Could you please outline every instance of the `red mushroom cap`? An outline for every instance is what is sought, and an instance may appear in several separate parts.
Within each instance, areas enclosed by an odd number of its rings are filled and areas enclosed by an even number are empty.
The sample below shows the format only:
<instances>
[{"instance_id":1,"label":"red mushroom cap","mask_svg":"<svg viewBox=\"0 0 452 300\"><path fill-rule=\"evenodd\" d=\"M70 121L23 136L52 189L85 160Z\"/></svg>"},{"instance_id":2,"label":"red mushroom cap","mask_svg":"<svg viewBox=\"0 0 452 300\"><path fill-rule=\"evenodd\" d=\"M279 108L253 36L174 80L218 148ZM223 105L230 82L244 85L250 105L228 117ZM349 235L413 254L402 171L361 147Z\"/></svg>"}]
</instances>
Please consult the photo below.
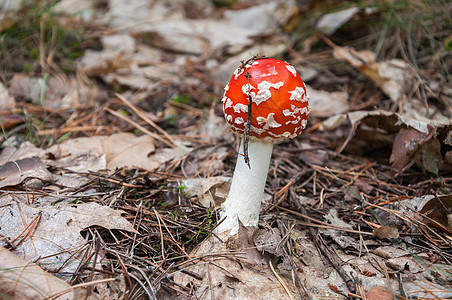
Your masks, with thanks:
<instances>
[{"instance_id":1,"label":"red mushroom cap","mask_svg":"<svg viewBox=\"0 0 452 300\"><path fill-rule=\"evenodd\" d=\"M249 94L252 100L250 134L250 139L257 139L267 141L273 141L296 137L306 126L310 109L305 85L293 66L283 61L270 58L259 58L250 60L235 71L229 82L225 87L225 93L222 100L225 117L232 130L240 135L243 135L248 118L248 112Z\"/></svg>"}]
</instances>

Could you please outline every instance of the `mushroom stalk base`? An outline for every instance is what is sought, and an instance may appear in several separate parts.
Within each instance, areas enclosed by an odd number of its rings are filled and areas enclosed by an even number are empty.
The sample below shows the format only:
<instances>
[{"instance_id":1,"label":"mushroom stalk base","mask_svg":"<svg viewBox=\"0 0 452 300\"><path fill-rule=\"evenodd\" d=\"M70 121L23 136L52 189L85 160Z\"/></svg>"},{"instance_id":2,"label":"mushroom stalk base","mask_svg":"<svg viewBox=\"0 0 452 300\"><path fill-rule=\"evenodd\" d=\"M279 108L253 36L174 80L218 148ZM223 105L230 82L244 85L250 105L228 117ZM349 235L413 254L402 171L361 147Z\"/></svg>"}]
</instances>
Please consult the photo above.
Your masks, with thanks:
<instances>
[{"instance_id":1,"label":"mushroom stalk base","mask_svg":"<svg viewBox=\"0 0 452 300\"><path fill-rule=\"evenodd\" d=\"M250 162L250 169L245 162L243 155L239 154L236 165L228 197L222 205L222 209L220 213L220 219L227 218L217 227L216 232L220 233L231 229L230 236L238 232L238 217L245 226L258 226L259 214L272 153L273 143L256 141L249 140L248 151ZM243 150L243 139L239 148Z\"/></svg>"}]
</instances>

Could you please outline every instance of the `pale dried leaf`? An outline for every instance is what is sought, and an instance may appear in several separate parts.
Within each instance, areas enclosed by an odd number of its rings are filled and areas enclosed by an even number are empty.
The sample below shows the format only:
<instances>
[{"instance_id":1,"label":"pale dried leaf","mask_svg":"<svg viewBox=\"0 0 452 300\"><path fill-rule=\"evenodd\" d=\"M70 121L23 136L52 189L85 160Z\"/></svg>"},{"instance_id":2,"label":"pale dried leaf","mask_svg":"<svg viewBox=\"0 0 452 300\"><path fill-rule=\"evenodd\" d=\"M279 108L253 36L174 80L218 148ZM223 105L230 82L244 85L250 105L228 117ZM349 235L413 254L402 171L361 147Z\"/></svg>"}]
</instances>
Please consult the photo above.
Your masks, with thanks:
<instances>
[{"instance_id":1,"label":"pale dried leaf","mask_svg":"<svg viewBox=\"0 0 452 300\"><path fill-rule=\"evenodd\" d=\"M400 257L396 258L393 258L386 261L387 266L395 270L407 270L414 274L419 273L424 271L425 269L417 260L412 257Z\"/></svg>"},{"instance_id":2,"label":"pale dried leaf","mask_svg":"<svg viewBox=\"0 0 452 300\"><path fill-rule=\"evenodd\" d=\"M127 167L132 168L134 167L146 169L155 165L155 163L149 156L155 151L154 139L146 135L138 137L131 133L121 132L123 133L114 134L110 136L102 136L84 137L73 139L69 139L58 145L53 146L47 150L59 159L52 164L77 171L85 171L89 170L94 171L105 169L113 170L117 168Z\"/></svg>"},{"instance_id":3,"label":"pale dried leaf","mask_svg":"<svg viewBox=\"0 0 452 300\"><path fill-rule=\"evenodd\" d=\"M74 272L77 268L83 251L78 252L85 244L84 238L80 235L80 231L91 226L98 226L109 229L117 229L137 233L131 224L121 216L122 211L114 209L94 203L70 204L62 202L52 206L33 207L19 201L14 201L10 195L5 195L0 198L0 206L4 208L0 212L0 235L10 240L17 236L36 216L40 216L38 225L29 237L28 236L14 249L14 253L30 261L35 260L47 269L56 270L62 267L62 272ZM12 244L18 243L19 239ZM42 259L39 257L47 257Z\"/></svg>"},{"instance_id":4,"label":"pale dried leaf","mask_svg":"<svg viewBox=\"0 0 452 300\"><path fill-rule=\"evenodd\" d=\"M325 91L321 90L317 90L312 88L308 85L306 87L308 92L311 109L311 115L321 117L329 117L341 113L347 112L349 108L348 99L348 93L344 91L330 92Z\"/></svg>"},{"instance_id":5,"label":"pale dried leaf","mask_svg":"<svg viewBox=\"0 0 452 300\"><path fill-rule=\"evenodd\" d=\"M227 177L219 176L220 177L200 178L192 178L184 180L181 184L185 187L184 190L185 195L189 198L196 197L195 201L196 199L202 206L207 207L219 207L226 198L230 187L231 178Z\"/></svg>"},{"instance_id":6,"label":"pale dried leaf","mask_svg":"<svg viewBox=\"0 0 452 300\"><path fill-rule=\"evenodd\" d=\"M0 165L6 164L9 161L15 161L27 158L37 157L42 159L45 155L45 150L39 148L27 141L24 141L18 149L13 146L9 146L4 149L3 150L0 155Z\"/></svg>"},{"instance_id":7,"label":"pale dried leaf","mask_svg":"<svg viewBox=\"0 0 452 300\"><path fill-rule=\"evenodd\" d=\"M343 25L352 19L354 15L359 12L359 8L355 7L351 7L346 9L332 13L326 14L321 17L317 23L316 28L322 32L327 35L331 35L332 34Z\"/></svg>"},{"instance_id":8,"label":"pale dried leaf","mask_svg":"<svg viewBox=\"0 0 452 300\"><path fill-rule=\"evenodd\" d=\"M325 235L329 236L342 248L353 247L359 250L359 243L353 238L345 234L339 230L326 229L322 231ZM354 229L352 225L345 222L339 218L335 209L331 209L324 217L327 221L334 226L342 228Z\"/></svg>"},{"instance_id":9,"label":"pale dried leaf","mask_svg":"<svg viewBox=\"0 0 452 300\"><path fill-rule=\"evenodd\" d=\"M174 273L174 280L179 284L186 286L191 283L194 288L194 294L198 297L208 300L221 299L221 300L240 299L246 300L257 299L287 299L288 297L284 289L268 266L263 267L253 264L246 263L242 258L244 254L242 251L236 254L226 247L225 243L219 241L216 237L210 236L190 255L193 258L203 258L191 265L185 268L190 271L201 276L201 281L195 278L180 272ZM291 280L282 274L279 274L284 280L293 296L297 294L296 290L291 284ZM224 232L218 236L223 240L227 240L229 232Z\"/></svg>"},{"instance_id":10,"label":"pale dried leaf","mask_svg":"<svg viewBox=\"0 0 452 300\"><path fill-rule=\"evenodd\" d=\"M41 180L47 180L51 178L51 173L47 170L45 166L36 156L32 158L27 158L15 161L10 161L2 165L0 169L0 187L11 186L16 185L20 183L24 180L28 178L35 178Z\"/></svg>"},{"instance_id":11,"label":"pale dried leaf","mask_svg":"<svg viewBox=\"0 0 452 300\"><path fill-rule=\"evenodd\" d=\"M387 259L393 258L397 258L405 256L409 256L410 254L409 252L399 247L391 246L381 246L371 251L374 253L374 254Z\"/></svg>"},{"instance_id":12,"label":"pale dried leaf","mask_svg":"<svg viewBox=\"0 0 452 300\"><path fill-rule=\"evenodd\" d=\"M32 77L26 74L16 73L10 81L10 87L9 91L14 97L18 97L28 99L34 103L38 103L48 107L56 108L57 107L73 107L80 104L88 103L97 98L104 93L98 89L96 85L92 82L88 85L79 81L74 77L67 78L63 77L49 77L47 81L40 77ZM46 91L41 99L41 93L44 89Z\"/></svg>"},{"instance_id":13,"label":"pale dried leaf","mask_svg":"<svg viewBox=\"0 0 452 300\"><path fill-rule=\"evenodd\" d=\"M333 51L334 58L345 60L370 78L391 100L396 101L400 99L409 85L412 83L413 75L407 63L401 60L395 59L379 63L375 61L375 54L369 50L359 51L349 47L344 47L334 46Z\"/></svg>"},{"instance_id":14,"label":"pale dried leaf","mask_svg":"<svg viewBox=\"0 0 452 300\"><path fill-rule=\"evenodd\" d=\"M89 0L63 0L58 2L57 2L53 8L54 12L63 13L69 15L76 15L87 21L91 20L95 14L94 5L93 1Z\"/></svg>"},{"instance_id":15,"label":"pale dried leaf","mask_svg":"<svg viewBox=\"0 0 452 300\"><path fill-rule=\"evenodd\" d=\"M2 109L13 108L15 105L15 99L10 95L8 91L5 87L1 81L0 83L0 109ZM2 121L0 118L0 122Z\"/></svg>"},{"instance_id":16,"label":"pale dried leaf","mask_svg":"<svg viewBox=\"0 0 452 300\"><path fill-rule=\"evenodd\" d=\"M0 295L6 299L45 299L43 298L66 300L74 299L74 293L69 284L58 278L48 273L35 264L18 257L0 245ZM62 296L56 297L52 296L64 291L69 291Z\"/></svg>"}]
</instances>

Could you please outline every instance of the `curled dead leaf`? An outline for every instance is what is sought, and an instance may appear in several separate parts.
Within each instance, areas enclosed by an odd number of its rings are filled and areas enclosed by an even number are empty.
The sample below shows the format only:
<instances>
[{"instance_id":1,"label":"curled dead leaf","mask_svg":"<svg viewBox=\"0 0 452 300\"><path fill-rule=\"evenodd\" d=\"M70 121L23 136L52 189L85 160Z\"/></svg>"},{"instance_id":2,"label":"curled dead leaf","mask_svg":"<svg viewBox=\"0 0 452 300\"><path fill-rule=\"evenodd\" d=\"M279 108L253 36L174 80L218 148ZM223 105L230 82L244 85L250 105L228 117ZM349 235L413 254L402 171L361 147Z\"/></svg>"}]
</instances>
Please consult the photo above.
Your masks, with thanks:
<instances>
[{"instance_id":1,"label":"curled dead leaf","mask_svg":"<svg viewBox=\"0 0 452 300\"><path fill-rule=\"evenodd\" d=\"M374 235L380 239L386 239L391 240L399 238L399 233L397 228L393 226L385 225L387 226L383 226L374 229Z\"/></svg>"},{"instance_id":2,"label":"curled dead leaf","mask_svg":"<svg viewBox=\"0 0 452 300\"><path fill-rule=\"evenodd\" d=\"M24 180L28 178L35 178L43 180L47 180L51 177L51 173L47 170L44 164L36 156L31 158L27 158L15 161L10 161L4 164L0 169L0 187L11 186L16 185L20 183Z\"/></svg>"},{"instance_id":3,"label":"curled dead leaf","mask_svg":"<svg viewBox=\"0 0 452 300\"><path fill-rule=\"evenodd\" d=\"M347 61L354 67L370 78L391 100L396 101L400 99L404 92L410 84L413 75L410 71L409 66L406 62L398 59L394 59L387 61L377 62L375 53L367 50L363 51L358 51L350 47L340 47L333 44L333 56L338 59Z\"/></svg>"},{"instance_id":4,"label":"curled dead leaf","mask_svg":"<svg viewBox=\"0 0 452 300\"><path fill-rule=\"evenodd\" d=\"M440 150L441 146L439 141L435 136L436 131L432 126L428 125L428 133L422 132L412 128L405 129L401 129L394 140L390 161L393 172L396 175L400 175L414 163L416 163L423 170L434 174L438 174L438 164L442 159Z\"/></svg>"},{"instance_id":5,"label":"curled dead leaf","mask_svg":"<svg viewBox=\"0 0 452 300\"><path fill-rule=\"evenodd\" d=\"M64 299L69 300L75 298L74 292L71 288L69 284L45 271L35 264L18 257L6 249L0 246L0 295L6 299ZM65 293L58 297L51 296L61 293Z\"/></svg>"}]
</instances>

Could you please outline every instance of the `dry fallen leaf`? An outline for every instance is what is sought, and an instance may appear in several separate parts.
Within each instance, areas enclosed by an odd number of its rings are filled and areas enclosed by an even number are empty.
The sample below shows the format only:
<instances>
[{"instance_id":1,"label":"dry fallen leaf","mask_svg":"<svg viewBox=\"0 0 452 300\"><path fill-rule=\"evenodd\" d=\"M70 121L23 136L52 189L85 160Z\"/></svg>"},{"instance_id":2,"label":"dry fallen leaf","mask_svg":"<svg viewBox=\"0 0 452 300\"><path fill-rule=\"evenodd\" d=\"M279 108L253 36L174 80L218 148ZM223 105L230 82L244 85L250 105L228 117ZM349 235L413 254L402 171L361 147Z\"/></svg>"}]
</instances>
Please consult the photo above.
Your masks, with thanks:
<instances>
[{"instance_id":1,"label":"dry fallen leaf","mask_svg":"<svg viewBox=\"0 0 452 300\"><path fill-rule=\"evenodd\" d=\"M121 132L123 133L114 134L110 136L102 136L84 137L73 139L69 139L58 145L53 146L47 150L54 155L58 159L51 164L61 167L64 167L76 171L88 171L86 170L96 171L106 169L114 170L116 168L127 167L131 168L134 167L146 169L150 169L155 168L155 163L148 157L155 151L154 139L146 135L138 137L131 133ZM88 158L93 161L86 163Z\"/></svg>"},{"instance_id":2,"label":"dry fallen leaf","mask_svg":"<svg viewBox=\"0 0 452 300\"><path fill-rule=\"evenodd\" d=\"M413 157L416 152L419 148L419 145L424 143L433 137L434 131L433 127L429 127L429 133L424 133L412 128L404 129L402 128L397 135L394 140L393 145L390 161L392 170L398 175L400 175L414 163Z\"/></svg>"},{"instance_id":3,"label":"dry fallen leaf","mask_svg":"<svg viewBox=\"0 0 452 300\"><path fill-rule=\"evenodd\" d=\"M325 91L321 90L316 90L312 88L308 85L306 85L307 90L309 97L310 104L312 108L311 113L312 116L325 117L329 117L341 113L347 112L349 108L348 97L348 93L344 91L330 92Z\"/></svg>"},{"instance_id":4,"label":"dry fallen leaf","mask_svg":"<svg viewBox=\"0 0 452 300\"><path fill-rule=\"evenodd\" d=\"M190 178L183 181L182 185L185 186L184 192L187 198L195 197L200 204L205 207L219 207L221 203L225 200L227 196L229 191L231 178L225 177L219 176L221 177L199 178Z\"/></svg>"},{"instance_id":5,"label":"dry fallen leaf","mask_svg":"<svg viewBox=\"0 0 452 300\"><path fill-rule=\"evenodd\" d=\"M399 238L399 233L397 228L393 226L385 225L387 226L383 226L374 229L374 235L380 239L386 239L391 240Z\"/></svg>"},{"instance_id":6,"label":"dry fallen leaf","mask_svg":"<svg viewBox=\"0 0 452 300\"><path fill-rule=\"evenodd\" d=\"M13 108L15 105L15 99L10 95L8 91L5 87L1 81L0 83L0 109L2 109ZM0 118L0 121L2 121L2 118Z\"/></svg>"},{"instance_id":7,"label":"dry fallen leaf","mask_svg":"<svg viewBox=\"0 0 452 300\"><path fill-rule=\"evenodd\" d=\"M357 51L353 48L347 47L333 46L333 54L335 58L347 61L353 66L369 77L391 100L396 101L400 99L405 92L405 90L410 90L410 84L412 84L413 75L408 65L405 61L397 59L381 62L377 62L375 59L375 53L367 50L363 51Z\"/></svg>"},{"instance_id":8,"label":"dry fallen leaf","mask_svg":"<svg viewBox=\"0 0 452 300\"><path fill-rule=\"evenodd\" d=\"M47 180L51 178L51 173L47 170L45 166L36 156L32 158L27 158L15 161L10 161L2 165L0 169L0 187L11 186L16 185L20 183L24 180L28 178L35 178L41 180Z\"/></svg>"},{"instance_id":9,"label":"dry fallen leaf","mask_svg":"<svg viewBox=\"0 0 452 300\"><path fill-rule=\"evenodd\" d=\"M400 202L400 211L403 213L422 220L424 224L428 225L448 234L452 234L452 225L449 220L452 210L452 198L450 195L444 196L426 195L409 199Z\"/></svg>"},{"instance_id":10,"label":"dry fallen leaf","mask_svg":"<svg viewBox=\"0 0 452 300\"><path fill-rule=\"evenodd\" d=\"M428 125L429 133L420 132L412 128L406 129L401 129L394 140L393 147L390 159L392 170L396 175L400 175L414 163L423 170L438 175L438 165L442 160L441 149L441 145L438 139L435 137L436 131L432 126Z\"/></svg>"},{"instance_id":11,"label":"dry fallen leaf","mask_svg":"<svg viewBox=\"0 0 452 300\"><path fill-rule=\"evenodd\" d=\"M342 10L336 12L323 15L319 20L316 25L317 29L327 35L331 35L332 34L343 25L353 18L353 16L359 12L359 8L355 7L352 7Z\"/></svg>"},{"instance_id":12,"label":"dry fallen leaf","mask_svg":"<svg viewBox=\"0 0 452 300\"><path fill-rule=\"evenodd\" d=\"M67 300L74 299L74 293L69 284L58 278L48 273L35 264L18 257L6 249L0 246L0 294L3 299L54 299ZM67 290L68 292L58 297L52 296L60 293Z\"/></svg>"},{"instance_id":13,"label":"dry fallen leaf","mask_svg":"<svg viewBox=\"0 0 452 300\"><path fill-rule=\"evenodd\" d=\"M61 272L75 272L77 268L84 251L78 251L84 248L85 242L84 238L80 235L80 231L91 226L98 226L109 229L118 229L136 233L135 229L125 218L121 217L122 211L94 203L70 204L61 202L52 206L33 207L10 195L3 195L0 199L0 204L3 208L0 212L0 235L11 242L15 247L13 253L30 261L35 261L48 270L57 270ZM22 230L34 222L37 226L29 226L27 230L21 234ZM34 200L36 204L40 202L39 198ZM0 246L5 245L4 241L0 241Z\"/></svg>"},{"instance_id":14,"label":"dry fallen leaf","mask_svg":"<svg viewBox=\"0 0 452 300\"><path fill-rule=\"evenodd\" d=\"M13 128L20 124L24 123L24 119L19 116L15 114L13 114L7 111L0 111L0 127L4 129L6 131L8 131ZM1 102L0 104L0 109L1 107ZM0 102L2 101L0 98Z\"/></svg>"},{"instance_id":15,"label":"dry fallen leaf","mask_svg":"<svg viewBox=\"0 0 452 300\"><path fill-rule=\"evenodd\" d=\"M446 196L437 196L430 200L424 205L420 211L423 215L427 217L423 221L426 225L437 228L439 230L445 232L450 235L452 235L452 224L450 221L450 217L452 214L452 198L451 194Z\"/></svg>"},{"instance_id":16,"label":"dry fallen leaf","mask_svg":"<svg viewBox=\"0 0 452 300\"><path fill-rule=\"evenodd\" d=\"M190 271L190 273L174 272L174 279L175 282L184 286L190 285L194 290L194 294L203 299L210 300L218 299L223 300L241 299L245 300L258 299L288 299L288 296L281 284L267 265L263 267L253 263L247 263L247 259L242 257L250 254L239 250L231 250L226 246L231 244L220 242L215 236L210 236L192 253L190 253L192 263L184 265L184 270ZM289 290L292 295L296 295L296 290L291 284L291 280L281 274L279 274L283 279ZM218 235L220 239L226 241L228 237L228 231ZM247 258L253 261L260 260L253 254ZM197 274L201 277L193 277L186 274ZM240 244L240 240L236 244Z\"/></svg>"},{"instance_id":17,"label":"dry fallen leaf","mask_svg":"<svg viewBox=\"0 0 452 300\"><path fill-rule=\"evenodd\" d=\"M395 299L394 295L389 291L387 287L375 286L377 287L372 287L366 294L366 296L367 300L391 300Z\"/></svg>"}]
</instances>

